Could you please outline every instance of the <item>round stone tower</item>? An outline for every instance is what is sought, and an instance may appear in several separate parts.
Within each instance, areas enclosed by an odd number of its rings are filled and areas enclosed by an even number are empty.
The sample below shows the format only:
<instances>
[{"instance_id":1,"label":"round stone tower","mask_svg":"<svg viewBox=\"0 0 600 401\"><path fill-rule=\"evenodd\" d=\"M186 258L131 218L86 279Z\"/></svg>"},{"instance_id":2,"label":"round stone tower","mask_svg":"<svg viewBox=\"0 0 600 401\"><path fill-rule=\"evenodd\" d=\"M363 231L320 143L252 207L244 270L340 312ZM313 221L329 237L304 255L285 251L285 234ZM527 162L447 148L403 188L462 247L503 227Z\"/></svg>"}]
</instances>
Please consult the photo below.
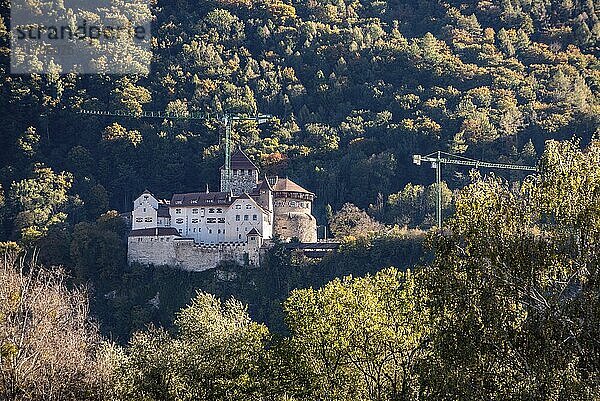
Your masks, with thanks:
<instances>
[{"instance_id":1,"label":"round stone tower","mask_svg":"<svg viewBox=\"0 0 600 401\"><path fill-rule=\"evenodd\" d=\"M273 190L274 234L284 241L288 241L296 239L303 243L317 243L317 224L316 220L312 214L312 204L315 198L314 194L288 179L276 178L270 179Z\"/></svg>"}]
</instances>

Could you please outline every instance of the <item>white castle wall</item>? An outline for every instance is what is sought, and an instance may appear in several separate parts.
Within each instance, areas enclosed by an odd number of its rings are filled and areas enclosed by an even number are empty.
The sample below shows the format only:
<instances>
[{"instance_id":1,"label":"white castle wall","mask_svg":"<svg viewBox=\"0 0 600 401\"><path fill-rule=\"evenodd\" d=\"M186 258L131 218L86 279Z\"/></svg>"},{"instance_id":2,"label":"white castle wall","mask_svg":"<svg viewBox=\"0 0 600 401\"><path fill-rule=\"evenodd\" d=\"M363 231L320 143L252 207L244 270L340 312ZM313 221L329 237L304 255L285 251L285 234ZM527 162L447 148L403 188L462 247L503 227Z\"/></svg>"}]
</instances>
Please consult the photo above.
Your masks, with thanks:
<instances>
[{"instance_id":1,"label":"white castle wall","mask_svg":"<svg viewBox=\"0 0 600 401\"><path fill-rule=\"evenodd\" d=\"M173 237L130 237L128 243L128 262L159 266L168 265L188 271L199 272L215 268L222 262L229 261L235 262L241 265L260 266L260 243L251 239L248 243L229 243L210 245L199 245L190 239L181 239Z\"/></svg>"}]
</instances>

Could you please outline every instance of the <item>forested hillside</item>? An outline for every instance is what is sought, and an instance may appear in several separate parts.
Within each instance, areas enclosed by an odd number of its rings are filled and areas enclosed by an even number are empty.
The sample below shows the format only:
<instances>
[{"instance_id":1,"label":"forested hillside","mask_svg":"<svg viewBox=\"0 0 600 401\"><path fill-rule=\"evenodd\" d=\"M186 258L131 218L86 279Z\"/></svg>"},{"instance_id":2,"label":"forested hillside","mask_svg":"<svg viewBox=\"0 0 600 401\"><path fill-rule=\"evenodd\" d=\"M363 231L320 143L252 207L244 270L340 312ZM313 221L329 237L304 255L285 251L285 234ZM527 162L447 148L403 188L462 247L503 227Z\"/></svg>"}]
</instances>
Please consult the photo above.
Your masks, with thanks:
<instances>
[{"instance_id":1,"label":"forested hillside","mask_svg":"<svg viewBox=\"0 0 600 401\"><path fill-rule=\"evenodd\" d=\"M74 400L222 401L229 400L300 401L537 400L594 401L600 396L599 362L600 308L600 201L600 140L582 151L578 142L548 142L540 163L540 173L514 186L497 177L479 178L455 194L455 213L443 230L429 232L426 244L435 251L433 259L408 272L389 267L370 273L364 267L379 262L386 265L403 252L389 243L350 241L344 254L324 266L270 264L264 278L234 289L243 296L255 286L279 295L287 292L281 278L292 271L292 285L300 285L309 277L322 288L298 288L285 295L281 310L283 332L253 319L247 307L234 297L221 298L200 290L176 315L173 330L151 326L135 332L125 347L99 336L98 327L89 319L85 289L71 286L62 270L20 264L13 251L5 252L0 271L0 398L11 401ZM137 280L133 275L156 274L155 283L164 282L165 270L134 270L125 285L133 292L143 292L145 280ZM234 274L251 276L249 271L220 269L220 282L235 282ZM349 266L355 268L361 277L346 276L322 283ZM270 256L284 262L290 257L281 252ZM200 277L181 279L180 292L191 281Z\"/></svg>"},{"instance_id":2,"label":"forested hillside","mask_svg":"<svg viewBox=\"0 0 600 401\"><path fill-rule=\"evenodd\" d=\"M56 393L55 399L242 400L457 400L593 400L600 394L598 336L598 183L600 115L600 2L595 0L419 0L221 0L200 2L160 0L149 3L153 14L153 58L149 75L10 75L10 1L0 0L0 256L0 302L0 398L37 400ZM132 200L146 188L162 198L177 192L218 188L218 170L224 160L223 131L217 121L136 119L142 111L272 114L275 120L263 125L235 123L233 138L266 173L288 176L317 195L314 213L342 242L341 253L314 263L276 246L264 270L251 271L228 265L203 275L126 265L126 224L119 214L130 210ZM472 158L540 166L540 174L529 178L519 173L483 177L458 168L444 169L443 203L448 223L446 230L426 232L433 224L435 193L432 170L412 165L412 156L439 150ZM63 270L46 270L19 265L17 254ZM123 111L130 117L95 117L79 113L83 110ZM49 297L56 314L46 315L38 297ZM55 349L67 339L70 365ZM204 292L177 315L198 289L218 295L223 302ZM104 344L104 339L125 343L136 329L128 347ZM51 342L22 342L39 334ZM215 359L225 367L214 371ZM165 327L146 329L149 322Z\"/></svg>"},{"instance_id":3,"label":"forested hillside","mask_svg":"<svg viewBox=\"0 0 600 401\"><path fill-rule=\"evenodd\" d=\"M200 2L159 1L152 7L156 17L153 29L154 57L150 76L12 76L7 72L8 38L3 28L2 97L1 180L5 195L4 238L34 239L55 225L67 223L69 234L77 222L94 220L108 209L126 211L133 197L148 187L162 197L180 191L218 186L217 168L223 163L218 122L168 122L127 118L91 118L76 113L79 109L139 111L144 110L268 113L278 116L278 121L259 128L250 123L237 125L235 139L269 173L281 173L297 180L318 194L317 214L324 224L325 204L337 209L349 201L365 209L371 204L383 221L413 222L404 209L411 192L395 197L407 183L430 184L431 172L411 166L410 155L439 149L478 158L534 163L546 138L592 137L599 125L597 116L599 79L596 43L600 30L594 1L340 1L225 0ZM27 187L41 185L65 196L44 195L40 205L23 198ZM445 175L453 187L466 183L463 170ZM4 2L4 27L7 23L8 5Z\"/></svg>"}]
</instances>

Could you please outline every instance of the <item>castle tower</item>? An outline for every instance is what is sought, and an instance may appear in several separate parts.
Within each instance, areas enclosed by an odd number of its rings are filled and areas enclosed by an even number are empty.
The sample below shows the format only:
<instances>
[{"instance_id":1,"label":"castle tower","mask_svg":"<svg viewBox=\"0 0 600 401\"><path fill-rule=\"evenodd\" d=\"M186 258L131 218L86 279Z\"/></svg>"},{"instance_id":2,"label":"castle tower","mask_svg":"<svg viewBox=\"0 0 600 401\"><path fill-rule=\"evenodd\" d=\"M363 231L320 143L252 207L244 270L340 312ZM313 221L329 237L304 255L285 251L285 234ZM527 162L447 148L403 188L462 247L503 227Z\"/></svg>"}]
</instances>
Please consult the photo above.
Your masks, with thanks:
<instances>
[{"instance_id":1,"label":"castle tower","mask_svg":"<svg viewBox=\"0 0 600 401\"><path fill-rule=\"evenodd\" d=\"M303 243L317 243L317 223L315 218L312 214L312 204L315 198L314 194L288 179L275 178L270 180L273 191L274 219L274 234L284 241L288 241L296 239Z\"/></svg>"},{"instance_id":2,"label":"castle tower","mask_svg":"<svg viewBox=\"0 0 600 401\"><path fill-rule=\"evenodd\" d=\"M237 149L231 157L231 172L229 175L225 166L221 167L221 192L232 192L234 196L239 196L245 193L252 193L258 184L259 178L259 170L256 166L241 149Z\"/></svg>"},{"instance_id":3,"label":"castle tower","mask_svg":"<svg viewBox=\"0 0 600 401\"><path fill-rule=\"evenodd\" d=\"M254 191L251 195L256 202L260 206L265 210L273 212L273 189L270 184L268 179L265 177L258 185Z\"/></svg>"}]
</instances>

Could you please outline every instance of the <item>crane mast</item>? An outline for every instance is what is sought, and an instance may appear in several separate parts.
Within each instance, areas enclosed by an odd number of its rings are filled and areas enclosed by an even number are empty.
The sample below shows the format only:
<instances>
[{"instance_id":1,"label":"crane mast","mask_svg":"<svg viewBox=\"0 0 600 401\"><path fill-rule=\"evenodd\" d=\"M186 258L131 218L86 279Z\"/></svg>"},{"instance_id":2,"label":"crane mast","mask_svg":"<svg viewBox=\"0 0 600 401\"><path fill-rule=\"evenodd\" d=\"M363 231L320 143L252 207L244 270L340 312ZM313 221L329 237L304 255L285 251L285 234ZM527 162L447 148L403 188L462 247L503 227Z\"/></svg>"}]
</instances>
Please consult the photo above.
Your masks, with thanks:
<instances>
[{"instance_id":1,"label":"crane mast","mask_svg":"<svg viewBox=\"0 0 600 401\"><path fill-rule=\"evenodd\" d=\"M536 172L538 167L500 163L493 163L471 159L466 157L451 154L439 151L424 156L418 155L413 155L413 164L420 166L424 163L431 163L432 168L436 169L437 199L436 209L437 227L442 228L442 192L441 188L442 178L442 165L451 165L470 166L476 168L480 168L499 169L521 171L527 171Z\"/></svg>"}]
</instances>

